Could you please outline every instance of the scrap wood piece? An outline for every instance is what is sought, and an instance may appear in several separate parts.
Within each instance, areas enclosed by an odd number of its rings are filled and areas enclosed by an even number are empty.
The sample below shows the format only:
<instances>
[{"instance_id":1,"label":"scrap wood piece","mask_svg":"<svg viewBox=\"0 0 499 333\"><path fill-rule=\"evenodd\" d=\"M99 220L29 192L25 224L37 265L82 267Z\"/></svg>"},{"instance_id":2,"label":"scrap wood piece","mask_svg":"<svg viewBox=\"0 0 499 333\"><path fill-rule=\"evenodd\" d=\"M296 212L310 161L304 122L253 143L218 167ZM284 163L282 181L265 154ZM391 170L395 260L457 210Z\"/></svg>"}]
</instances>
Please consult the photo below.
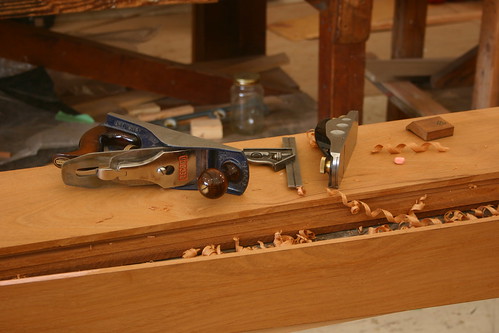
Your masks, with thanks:
<instances>
[{"instance_id":1,"label":"scrap wood piece","mask_svg":"<svg viewBox=\"0 0 499 333\"><path fill-rule=\"evenodd\" d=\"M348 201L347 196L339 190L335 190L327 188L327 193L331 196L340 196L343 204L348 207L350 207L350 212L353 214L358 214L363 208L366 216L374 218L382 213L384 215L388 222L400 224L400 223L405 222L417 224L420 222L416 215L415 216L415 211L421 211L425 206L425 202L427 195L422 196L416 200L415 204L410 208L407 214L400 214L394 217L393 214L387 210L379 208L372 210L368 204L362 201L356 200Z\"/></svg>"},{"instance_id":2,"label":"scrap wood piece","mask_svg":"<svg viewBox=\"0 0 499 333\"><path fill-rule=\"evenodd\" d=\"M416 153L425 152L432 146L439 152L447 152L450 148L442 145L438 142L426 142L419 145L415 143L410 143L406 144L402 143L399 144L394 147L389 144L385 145L379 144L372 149L371 153L377 153L382 152L383 148L391 154L397 154L401 153L404 148L407 147L411 149Z\"/></svg>"},{"instance_id":3,"label":"scrap wood piece","mask_svg":"<svg viewBox=\"0 0 499 333\"><path fill-rule=\"evenodd\" d=\"M454 132L454 126L446 121L441 117L438 116L415 121L412 122L406 126L406 129L412 132L423 140L428 141L450 136L452 136Z\"/></svg>"}]
</instances>

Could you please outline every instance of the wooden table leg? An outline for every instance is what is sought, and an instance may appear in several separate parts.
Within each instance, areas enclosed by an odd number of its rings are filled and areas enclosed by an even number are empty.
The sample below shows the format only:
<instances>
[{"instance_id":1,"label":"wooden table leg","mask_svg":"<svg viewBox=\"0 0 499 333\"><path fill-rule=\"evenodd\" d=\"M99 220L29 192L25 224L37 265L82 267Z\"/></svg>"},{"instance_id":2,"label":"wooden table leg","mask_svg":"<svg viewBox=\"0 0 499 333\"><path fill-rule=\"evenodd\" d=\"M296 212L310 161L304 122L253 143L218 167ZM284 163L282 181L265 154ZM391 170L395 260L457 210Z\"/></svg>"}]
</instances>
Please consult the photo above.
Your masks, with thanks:
<instances>
[{"instance_id":1,"label":"wooden table leg","mask_svg":"<svg viewBox=\"0 0 499 333\"><path fill-rule=\"evenodd\" d=\"M221 0L220 2L212 4L196 4L193 8L193 27L192 31L193 51L193 61L206 61L234 57L239 57L249 55L264 55L266 48L266 0Z\"/></svg>"},{"instance_id":2,"label":"wooden table leg","mask_svg":"<svg viewBox=\"0 0 499 333\"><path fill-rule=\"evenodd\" d=\"M391 59L406 58L419 58L423 57L426 25L427 9L428 5L427 0L416 0L412 1L400 0L396 0L395 3L393 28L392 29L392 44ZM394 120L406 117L404 113L397 107L389 101L387 111L387 120Z\"/></svg>"},{"instance_id":3,"label":"wooden table leg","mask_svg":"<svg viewBox=\"0 0 499 333\"><path fill-rule=\"evenodd\" d=\"M361 1L347 0L306 0L320 12L319 67L318 112L319 119L339 116L345 114L350 110L357 110L361 113L363 105L365 60L365 44L369 36L372 8L372 0Z\"/></svg>"},{"instance_id":4,"label":"wooden table leg","mask_svg":"<svg viewBox=\"0 0 499 333\"><path fill-rule=\"evenodd\" d=\"M483 10L477 64L475 75L475 82L473 96L472 107L476 109L481 108L486 108L495 106L499 106L499 23L499 0L483 0Z\"/></svg>"}]
</instances>

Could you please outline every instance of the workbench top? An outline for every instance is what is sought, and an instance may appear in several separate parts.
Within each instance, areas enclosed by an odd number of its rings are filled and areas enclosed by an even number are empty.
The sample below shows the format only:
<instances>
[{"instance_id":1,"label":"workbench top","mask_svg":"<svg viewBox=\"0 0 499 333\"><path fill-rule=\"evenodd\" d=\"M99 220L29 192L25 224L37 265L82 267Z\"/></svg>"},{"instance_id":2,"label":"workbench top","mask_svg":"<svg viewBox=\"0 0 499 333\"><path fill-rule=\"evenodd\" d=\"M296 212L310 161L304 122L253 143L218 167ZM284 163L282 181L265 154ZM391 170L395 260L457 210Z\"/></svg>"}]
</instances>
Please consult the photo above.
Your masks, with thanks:
<instances>
[{"instance_id":1,"label":"workbench top","mask_svg":"<svg viewBox=\"0 0 499 333\"><path fill-rule=\"evenodd\" d=\"M156 186L129 187L118 185L93 189L68 186L62 182L60 170L51 165L37 168L0 172L0 205L2 211L0 229L0 254L5 254L17 247L36 247L42 243L50 242L54 245L63 245L69 242L86 240L91 241L104 237L114 237L148 233L177 228L193 227L230 219L255 219L259 216L290 211L332 200L326 192L328 174L319 174L320 150L311 147L305 133L296 136L301 171L306 195L302 197L298 196L295 190L287 188L285 171L275 172L270 167L251 165L249 186L242 196L226 195L217 200L208 200L195 191L166 190ZM458 179L466 179L469 184L499 173L499 108L455 113L442 116L455 127L454 135L437 141L450 149L446 152L439 152L433 147L423 153L416 153L406 147L399 156L407 158L404 165L393 164L394 156L385 151L375 154L370 153L376 144L424 143L404 127L413 120L406 120L359 126L357 145L341 185L341 191L353 198L375 197L384 193L395 193L401 189L422 187L435 182L452 182ZM275 137L251 141L235 142L233 146L241 148L281 147L281 138ZM293 218L292 214L285 215L289 223Z\"/></svg>"}]
</instances>

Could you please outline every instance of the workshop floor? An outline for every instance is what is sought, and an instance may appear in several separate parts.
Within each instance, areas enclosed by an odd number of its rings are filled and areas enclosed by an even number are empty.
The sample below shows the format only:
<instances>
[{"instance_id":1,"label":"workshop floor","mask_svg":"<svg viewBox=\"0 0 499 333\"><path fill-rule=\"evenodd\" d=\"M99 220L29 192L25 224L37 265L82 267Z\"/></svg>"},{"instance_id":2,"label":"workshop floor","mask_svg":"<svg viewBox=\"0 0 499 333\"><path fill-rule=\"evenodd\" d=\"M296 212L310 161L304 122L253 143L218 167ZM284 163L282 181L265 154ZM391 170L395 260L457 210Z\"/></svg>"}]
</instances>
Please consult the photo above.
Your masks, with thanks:
<instances>
[{"instance_id":1,"label":"workshop floor","mask_svg":"<svg viewBox=\"0 0 499 333\"><path fill-rule=\"evenodd\" d=\"M89 16L75 15L62 16L57 20L55 29L62 32L72 32L79 35L89 36L103 42L160 57L186 63L190 63L190 7L185 5L167 6L162 10L124 11L121 18L111 18L105 13L94 13L89 21ZM301 331L309 333L332 332L499 332L499 298L481 301L404 312L313 328L303 327L277 331ZM282 67L300 87L303 92L314 100L317 95L317 76L318 68L317 59L318 43L317 39L290 40L269 30L267 35L268 55L285 52L291 61ZM467 51L477 43L479 30L479 21L472 20L463 22L433 26L427 28L425 56L442 58L449 57L456 57ZM304 1L281 0L269 2L268 17L269 24L285 20L300 18L317 12ZM364 115L364 123L380 122L385 120L386 97L366 80ZM367 47L368 53L383 59L389 58L390 35L388 31L372 32ZM393 0L376 0L374 7L375 15L381 18L390 17ZM446 98L461 103L453 106L455 110L469 110L469 103L451 95ZM313 123L316 110L312 105L309 111ZM434 7L433 11L446 10L445 7ZM468 94L461 90L458 94Z\"/></svg>"}]
</instances>

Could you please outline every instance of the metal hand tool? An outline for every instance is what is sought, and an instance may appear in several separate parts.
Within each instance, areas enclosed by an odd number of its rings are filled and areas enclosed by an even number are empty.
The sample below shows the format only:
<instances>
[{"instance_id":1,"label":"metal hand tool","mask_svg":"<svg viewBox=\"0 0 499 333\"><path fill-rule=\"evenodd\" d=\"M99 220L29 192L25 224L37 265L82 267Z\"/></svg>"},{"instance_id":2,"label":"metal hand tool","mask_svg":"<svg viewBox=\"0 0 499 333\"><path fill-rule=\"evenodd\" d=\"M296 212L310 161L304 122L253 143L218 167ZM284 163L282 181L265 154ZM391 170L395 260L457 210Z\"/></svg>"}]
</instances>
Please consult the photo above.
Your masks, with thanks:
<instances>
[{"instance_id":1,"label":"metal hand tool","mask_svg":"<svg viewBox=\"0 0 499 333\"><path fill-rule=\"evenodd\" d=\"M249 169L246 157L242 150L199 138L152 124L136 120L126 116L110 113L105 123L87 132L80 141L80 147L77 151L59 154L54 157L54 164L62 169L62 177L64 182L69 185L88 187L96 187L106 184L110 181L132 185L157 184L165 188L188 189L197 189L207 198L217 198L226 193L241 195L245 190L249 180Z\"/></svg>"},{"instance_id":2,"label":"metal hand tool","mask_svg":"<svg viewBox=\"0 0 499 333\"><path fill-rule=\"evenodd\" d=\"M298 160L296 141L294 137L283 137L282 140L283 144L283 148L245 148L243 151L249 162L269 165L276 171L286 168L288 187L297 188L303 186L301 176Z\"/></svg>"},{"instance_id":3,"label":"metal hand tool","mask_svg":"<svg viewBox=\"0 0 499 333\"><path fill-rule=\"evenodd\" d=\"M320 173L329 173L329 178L328 187L335 188L339 188L342 179L357 141L358 119L358 111L350 111L347 115L336 118L323 120L319 122L315 130L315 138L318 146L325 156L321 158L320 169Z\"/></svg>"}]
</instances>

